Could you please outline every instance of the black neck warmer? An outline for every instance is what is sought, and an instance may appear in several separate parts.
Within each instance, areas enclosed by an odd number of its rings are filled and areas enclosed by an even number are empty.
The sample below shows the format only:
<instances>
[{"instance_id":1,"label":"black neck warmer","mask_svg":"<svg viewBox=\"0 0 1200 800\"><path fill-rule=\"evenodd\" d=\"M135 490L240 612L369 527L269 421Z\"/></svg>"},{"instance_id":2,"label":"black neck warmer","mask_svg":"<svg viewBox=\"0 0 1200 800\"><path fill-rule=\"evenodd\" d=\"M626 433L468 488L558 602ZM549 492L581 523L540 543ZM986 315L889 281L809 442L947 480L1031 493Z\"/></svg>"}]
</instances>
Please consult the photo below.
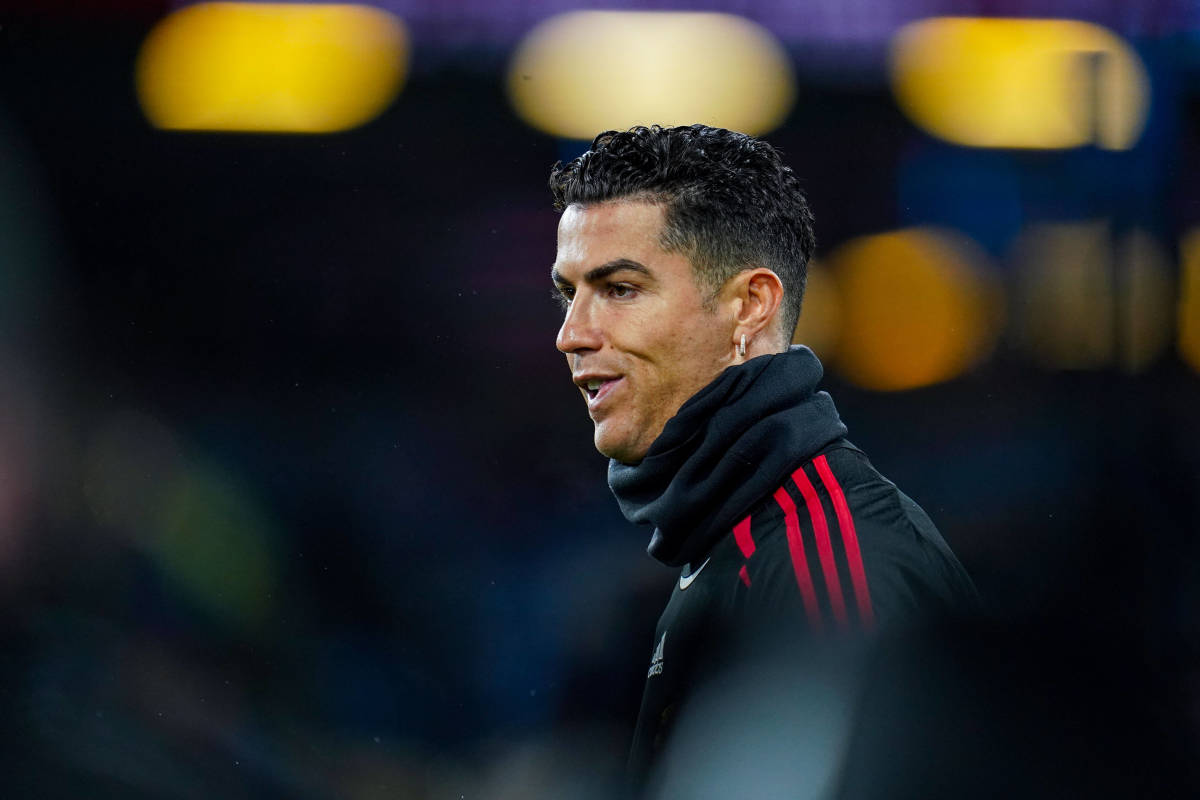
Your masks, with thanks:
<instances>
[{"instance_id":1,"label":"black neck warmer","mask_svg":"<svg viewBox=\"0 0 1200 800\"><path fill-rule=\"evenodd\" d=\"M683 404L637 466L611 461L607 479L623 513L631 522L655 526L647 552L670 567L697 562L761 498L781 485L794 467L846 433L829 394L814 391L823 373L819 360L806 346L793 346L785 353L758 357L723 371L716 379Z\"/></svg>"}]
</instances>

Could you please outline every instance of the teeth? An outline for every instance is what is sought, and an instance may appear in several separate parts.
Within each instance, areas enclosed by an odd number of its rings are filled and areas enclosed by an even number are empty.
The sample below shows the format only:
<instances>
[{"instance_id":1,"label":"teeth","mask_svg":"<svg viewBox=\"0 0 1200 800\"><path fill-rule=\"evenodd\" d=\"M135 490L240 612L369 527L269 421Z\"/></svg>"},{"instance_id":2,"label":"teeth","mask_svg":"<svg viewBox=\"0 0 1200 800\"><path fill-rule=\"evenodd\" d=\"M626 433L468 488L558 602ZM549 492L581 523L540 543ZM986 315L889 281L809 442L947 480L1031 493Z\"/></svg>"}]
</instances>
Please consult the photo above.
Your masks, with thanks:
<instances>
[{"instance_id":1,"label":"teeth","mask_svg":"<svg viewBox=\"0 0 1200 800\"><path fill-rule=\"evenodd\" d=\"M587 382L587 387L589 391L597 391L602 385L604 381L600 379L592 379Z\"/></svg>"}]
</instances>

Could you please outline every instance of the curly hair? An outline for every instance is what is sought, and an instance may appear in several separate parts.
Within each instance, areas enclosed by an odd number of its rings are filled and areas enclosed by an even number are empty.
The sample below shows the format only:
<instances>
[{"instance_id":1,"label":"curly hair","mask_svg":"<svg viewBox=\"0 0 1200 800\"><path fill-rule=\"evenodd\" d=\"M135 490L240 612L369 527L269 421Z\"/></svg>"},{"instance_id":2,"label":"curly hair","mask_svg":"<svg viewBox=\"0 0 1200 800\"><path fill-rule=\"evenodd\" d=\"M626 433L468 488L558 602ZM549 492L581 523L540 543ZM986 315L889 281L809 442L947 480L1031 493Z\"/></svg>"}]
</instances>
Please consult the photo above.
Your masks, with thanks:
<instances>
[{"instance_id":1,"label":"curly hair","mask_svg":"<svg viewBox=\"0 0 1200 800\"><path fill-rule=\"evenodd\" d=\"M780 315L781 331L790 339L800 314L809 260L815 248L812 214L798 180L774 146L741 133L697 124L685 127L636 126L626 131L607 131L597 135L588 151L566 164L560 161L552 168L549 184L557 212L575 204L584 205L614 200L631 200L662 204L665 214L660 244L666 252L680 252L690 259L699 286L709 294L708 303L714 302L722 286L732 277L748 268L767 267L778 275L785 290Z\"/></svg>"}]
</instances>

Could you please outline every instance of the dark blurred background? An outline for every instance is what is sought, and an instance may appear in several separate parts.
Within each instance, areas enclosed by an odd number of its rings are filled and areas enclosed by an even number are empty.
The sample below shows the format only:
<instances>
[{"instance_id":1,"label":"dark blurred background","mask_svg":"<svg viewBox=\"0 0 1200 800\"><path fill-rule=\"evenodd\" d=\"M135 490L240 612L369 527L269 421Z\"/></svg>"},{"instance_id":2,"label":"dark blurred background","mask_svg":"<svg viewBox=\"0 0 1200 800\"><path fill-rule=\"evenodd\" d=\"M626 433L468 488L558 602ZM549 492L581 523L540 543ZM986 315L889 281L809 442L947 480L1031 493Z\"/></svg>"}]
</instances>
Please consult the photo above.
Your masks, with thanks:
<instances>
[{"instance_id":1,"label":"dark blurred background","mask_svg":"<svg viewBox=\"0 0 1200 800\"><path fill-rule=\"evenodd\" d=\"M584 410L553 343L561 312L549 295L556 222L545 186L549 166L586 148L578 133L543 122L513 85L542 67L569 78L582 67L519 59L535 26L581 2L378 2L366 22L392 32L361 46L393 54L375 105L338 129L315 132L232 108L218 130L155 108L154 70L172 73L172 58L229 65L162 80L231 82L291 50L251 40L248 60L205 53L216 33L176 33L185 55L146 55L154 33L181 19L180 2L5 2L0 29L0 759L6 797L610 797L616 792L656 620L675 576L644 553L647 536L618 515ZM1068 666L1162 687L1143 721L1191 759L1200 705L1200 11L1190 2L736 1L591 4L590 8L723 12L748 18L783 64L777 114L745 124L781 149L810 192L820 245L798 339L815 347L853 442L929 512L976 581L1002 636L964 648L1020 647L1026 625L1051 652L1085 653ZM957 54L954 30L920 26L937 16L1077 20L1077 28L973 29ZM1084 70L1042 74L1020 57L1041 46ZM991 35L1013 64L959 66ZM640 64L640 50L599 43L613 64ZM1065 133L1038 127L1065 102ZM717 43L696 45L701 59L737 56ZM328 96L366 96L349 75ZM609 127L655 121L615 113Z\"/></svg>"}]
</instances>

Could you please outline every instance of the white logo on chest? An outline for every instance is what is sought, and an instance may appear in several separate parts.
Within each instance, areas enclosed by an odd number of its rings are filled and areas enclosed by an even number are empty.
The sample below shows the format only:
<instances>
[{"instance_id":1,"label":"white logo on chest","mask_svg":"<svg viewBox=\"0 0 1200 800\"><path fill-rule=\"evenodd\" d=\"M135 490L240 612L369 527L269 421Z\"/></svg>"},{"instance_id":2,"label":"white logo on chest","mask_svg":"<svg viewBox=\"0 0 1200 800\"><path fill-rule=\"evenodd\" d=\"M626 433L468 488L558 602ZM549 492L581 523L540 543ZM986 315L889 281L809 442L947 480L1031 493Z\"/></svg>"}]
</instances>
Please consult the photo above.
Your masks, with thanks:
<instances>
[{"instance_id":1,"label":"white logo on chest","mask_svg":"<svg viewBox=\"0 0 1200 800\"><path fill-rule=\"evenodd\" d=\"M664 650L666 631L664 631L653 653L650 667L648 671L647 678L661 674L663 670Z\"/></svg>"},{"instance_id":2,"label":"white logo on chest","mask_svg":"<svg viewBox=\"0 0 1200 800\"><path fill-rule=\"evenodd\" d=\"M701 565L686 576L681 575L679 579L679 588L683 590L687 589L709 562L710 558L705 560Z\"/></svg>"}]
</instances>

